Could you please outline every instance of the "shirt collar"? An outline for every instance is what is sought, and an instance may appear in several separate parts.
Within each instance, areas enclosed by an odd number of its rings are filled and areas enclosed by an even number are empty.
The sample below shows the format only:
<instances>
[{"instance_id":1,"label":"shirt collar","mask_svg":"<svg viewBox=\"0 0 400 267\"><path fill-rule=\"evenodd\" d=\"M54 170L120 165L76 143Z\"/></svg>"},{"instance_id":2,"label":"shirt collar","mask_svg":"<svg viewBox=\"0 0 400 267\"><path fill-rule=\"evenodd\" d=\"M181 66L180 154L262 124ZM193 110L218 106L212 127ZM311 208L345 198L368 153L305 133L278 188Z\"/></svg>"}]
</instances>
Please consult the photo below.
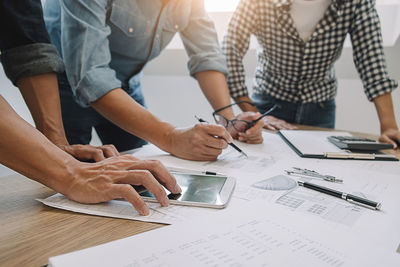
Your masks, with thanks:
<instances>
[{"instance_id":1,"label":"shirt collar","mask_svg":"<svg viewBox=\"0 0 400 267\"><path fill-rule=\"evenodd\" d=\"M271 0L271 2L278 8L287 11L289 11L292 3L292 0ZM339 15L341 14L341 10L344 5L345 2L349 0L330 0L332 1L332 5L333 11L335 11L337 15Z\"/></svg>"}]
</instances>

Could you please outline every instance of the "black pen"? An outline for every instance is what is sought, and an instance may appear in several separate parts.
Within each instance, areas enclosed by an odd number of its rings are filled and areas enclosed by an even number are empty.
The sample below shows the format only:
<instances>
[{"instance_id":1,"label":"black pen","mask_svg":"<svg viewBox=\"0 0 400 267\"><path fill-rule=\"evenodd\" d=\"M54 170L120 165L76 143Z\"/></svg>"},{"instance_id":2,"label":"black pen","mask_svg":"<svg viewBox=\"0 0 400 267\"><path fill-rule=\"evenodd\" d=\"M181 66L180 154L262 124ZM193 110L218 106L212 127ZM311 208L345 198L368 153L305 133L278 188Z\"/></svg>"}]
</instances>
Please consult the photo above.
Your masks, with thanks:
<instances>
[{"instance_id":1,"label":"black pen","mask_svg":"<svg viewBox=\"0 0 400 267\"><path fill-rule=\"evenodd\" d=\"M306 182L298 181L298 185L307 188L323 193L339 198L343 199L353 204L359 205L370 209L379 210L381 209L381 203L376 202L360 197L335 190L310 183Z\"/></svg>"},{"instance_id":2,"label":"black pen","mask_svg":"<svg viewBox=\"0 0 400 267\"><path fill-rule=\"evenodd\" d=\"M235 149L237 151L247 158L248 158L248 155L244 152L237 146L232 142L227 144L229 145ZM197 116L194 117L201 123L208 123L207 121Z\"/></svg>"}]
</instances>

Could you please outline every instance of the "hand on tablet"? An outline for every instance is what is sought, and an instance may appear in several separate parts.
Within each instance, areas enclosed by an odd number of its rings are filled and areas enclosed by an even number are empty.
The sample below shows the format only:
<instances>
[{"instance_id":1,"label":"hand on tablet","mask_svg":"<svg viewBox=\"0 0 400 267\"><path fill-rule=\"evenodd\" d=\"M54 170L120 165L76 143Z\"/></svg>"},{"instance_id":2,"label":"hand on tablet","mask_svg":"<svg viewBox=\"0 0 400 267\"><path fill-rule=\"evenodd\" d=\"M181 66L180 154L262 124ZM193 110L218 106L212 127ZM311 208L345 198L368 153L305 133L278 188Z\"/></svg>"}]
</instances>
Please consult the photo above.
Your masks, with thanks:
<instances>
[{"instance_id":1,"label":"hand on tablet","mask_svg":"<svg viewBox=\"0 0 400 267\"><path fill-rule=\"evenodd\" d=\"M163 187L164 186L172 193L180 193L181 189L175 179L159 161L147 160L141 160L129 155L120 156L109 158L97 163L85 163L79 162L71 164L70 175L74 179L67 184L68 187L65 194L68 198L81 203L94 203L105 202L113 199L122 198L130 202L141 215L149 215L149 210L145 202L133 188L131 185L142 185L155 195L158 201L162 206L166 206L170 203Z\"/></svg>"}]
</instances>

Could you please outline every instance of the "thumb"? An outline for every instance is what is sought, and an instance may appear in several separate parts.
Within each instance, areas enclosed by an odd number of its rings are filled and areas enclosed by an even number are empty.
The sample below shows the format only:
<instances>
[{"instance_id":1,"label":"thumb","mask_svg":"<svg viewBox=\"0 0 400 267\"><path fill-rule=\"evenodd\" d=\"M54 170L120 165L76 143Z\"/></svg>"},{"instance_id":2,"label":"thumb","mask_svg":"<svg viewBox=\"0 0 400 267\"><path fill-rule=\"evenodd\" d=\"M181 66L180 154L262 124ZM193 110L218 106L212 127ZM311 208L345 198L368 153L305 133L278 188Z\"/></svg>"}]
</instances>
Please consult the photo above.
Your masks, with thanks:
<instances>
[{"instance_id":1,"label":"thumb","mask_svg":"<svg viewBox=\"0 0 400 267\"><path fill-rule=\"evenodd\" d=\"M253 120L258 119L261 115L261 113L259 112L255 112L252 117Z\"/></svg>"},{"instance_id":2,"label":"thumb","mask_svg":"<svg viewBox=\"0 0 400 267\"><path fill-rule=\"evenodd\" d=\"M386 135L382 135L379 139L380 142L392 144L393 145L393 149L396 149L397 147L397 146L396 142L395 142Z\"/></svg>"}]
</instances>

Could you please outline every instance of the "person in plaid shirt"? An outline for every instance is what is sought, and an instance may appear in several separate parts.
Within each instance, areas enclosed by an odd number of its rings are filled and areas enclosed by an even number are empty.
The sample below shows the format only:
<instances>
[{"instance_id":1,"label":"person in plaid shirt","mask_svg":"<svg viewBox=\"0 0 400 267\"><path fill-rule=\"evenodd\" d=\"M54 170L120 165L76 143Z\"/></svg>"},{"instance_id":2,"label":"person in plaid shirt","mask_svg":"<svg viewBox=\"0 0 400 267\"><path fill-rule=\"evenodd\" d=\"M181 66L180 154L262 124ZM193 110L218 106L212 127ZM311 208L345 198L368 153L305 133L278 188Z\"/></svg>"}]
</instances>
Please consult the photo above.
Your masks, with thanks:
<instances>
[{"instance_id":1,"label":"person in plaid shirt","mask_svg":"<svg viewBox=\"0 0 400 267\"><path fill-rule=\"evenodd\" d=\"M241 105L242 111L253 111L257 109L262 113L276 104L280 107L274 110L269 117L265 118L265 127L271 129L290 129L297 128L290 123L333 128L335 121L335 98L337 91L337 80L334 69L334 63L340 56L346 36L350 34L353 50L355 65L363 83L365 93L370 101L374 102L381 125L381 134L380 141L391 143L397 148L396 141L400 142L400 135L394 113L391 92L398 86L397 82L388 77L383 49L379 18L375 8L375 0L241 0L230 22L228 30L223 42L223 50L227 58L229 73L228 82L231 96L237 101L250 100L246 86L243 58L249 48L250 36L254 35L259 43L258 56L258 65L255 72L253 101L256 107L246 104Z\"/></svg>"}]
</instances>

